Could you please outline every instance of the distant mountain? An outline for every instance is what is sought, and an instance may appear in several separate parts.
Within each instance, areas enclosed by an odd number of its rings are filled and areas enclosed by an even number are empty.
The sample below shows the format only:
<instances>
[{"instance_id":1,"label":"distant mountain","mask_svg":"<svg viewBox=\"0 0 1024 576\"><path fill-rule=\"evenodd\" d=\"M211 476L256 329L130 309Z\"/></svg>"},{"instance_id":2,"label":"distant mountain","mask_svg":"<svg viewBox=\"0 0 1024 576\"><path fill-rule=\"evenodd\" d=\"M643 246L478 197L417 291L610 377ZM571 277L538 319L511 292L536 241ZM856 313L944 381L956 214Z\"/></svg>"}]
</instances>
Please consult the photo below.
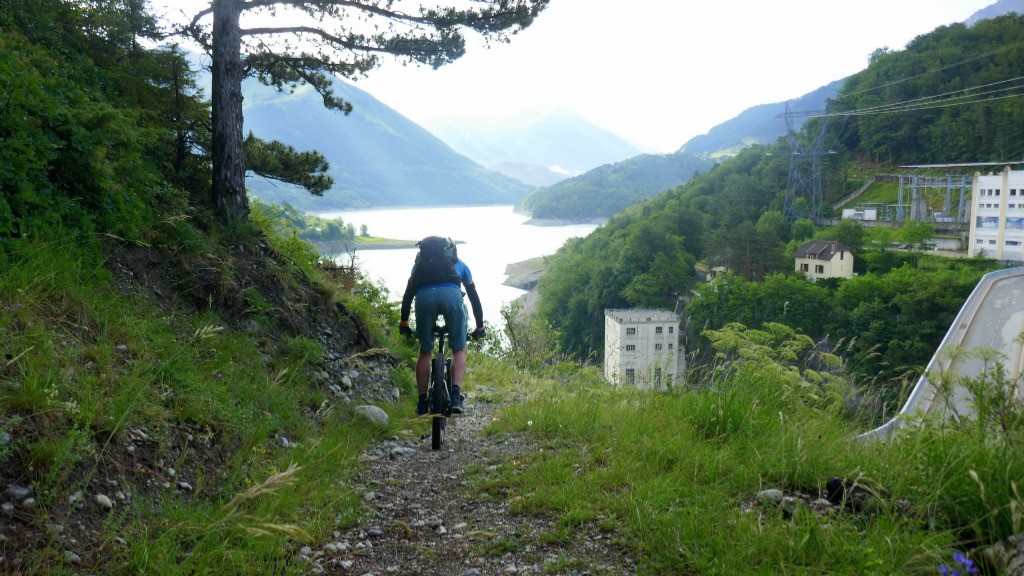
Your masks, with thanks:
<instances>
[{"instance_id":1,"label":"distant mountain","mask_svg":"<svg viewBox=\"0 0 1024 576\"><path fill-rule=\"evenodd\" d=\"M710 169L715 163L685 153L677 152L672 154L662 155L645 154L614 164L601 166L581 175L546 188L535 190L523 198L516 210L531 213L535 218L569 220L574 221L609 217L623 209L644 199L676 187L688 181L696 172Z\"/></svg>"},{"instance_id":2,"label":"distant mountain","mask_svg":"<svg viewBox=\"0 0 1024 576\"><path fill-rule=\"evenodd\" d=\"M972 26L980 20L994 18L1012 12L1020 14L1024 14L1024 0L999 0L985 8L981 9L976 12L964 22L968 26Z\"/></svg>"},{"instance_id":3,"label":"distant mountain","mask_svg":"<svg viewBox=\"0 0 1024 576\"><path fill-rule=\"evenodd\" d=\"M777 117L785 112L787 102L781 102L754 106L745 110L735 117L712 128L708 133L692 138L683 145L679 151L706 158L716 158L734 156L742 149L754 144L770 144L786 134L786 122ZM845 80L837 80L800 97L788 101L791 110L798 111L821 110L825 108L827 99L834 98ZM794 126L798 129L802 125L803 119L799 119Z\"/></svg>"},{"instance_id":4,"label":"distant mountain","mask_svg":"<svg viewBox=\"0 0 1024 576\"><path fill-rule=\"evenodd\" d=\"M281 94L253 80L247 80L242 88L245 98L245 129L264 139L279 140L300 150L316 149L327 157L335 184L321 199L303 190L251 177L246 184L257 197L272 202L286 201L301 209L319 210L390 206L409 206L485 204L513 204L532 187L496 172L490 171L454 151L435 136L365 92L339 79L334 82L335 93L353 104L354 111L348 116L323 108L321 97L309 87L301 87L291 94Z\"/></svg>"},{"instance_id":5,"label":"distant mountain","mask_svg":"<svg viewBox=\"0 0 1024 576\"><path fill-rule=\"evenodd\" d=\"M432 132L461 153L486 166L513 176L521 172L504 172L507 167L527 165L547 169L552 175L563 174L562 178L581 174L598 166L629 158L645 152L624 139L594 125L575 112L557 108L541 108L521 112L501 120L482 120L470 118L450 118L430 126Z\"/></svg>"},{"instance_id":6,"label":"distant mountain","mask_svg":"<svg viewBox=\"0 0 1024 576\"><path fill-rule=\"evenodd\" d=\"M504 162L489 167L490 169L520 181L531 186L538 187L551 186L571 176L563 172L558 172L538 165L512 162Z\"/></svg>"}]
</instances>

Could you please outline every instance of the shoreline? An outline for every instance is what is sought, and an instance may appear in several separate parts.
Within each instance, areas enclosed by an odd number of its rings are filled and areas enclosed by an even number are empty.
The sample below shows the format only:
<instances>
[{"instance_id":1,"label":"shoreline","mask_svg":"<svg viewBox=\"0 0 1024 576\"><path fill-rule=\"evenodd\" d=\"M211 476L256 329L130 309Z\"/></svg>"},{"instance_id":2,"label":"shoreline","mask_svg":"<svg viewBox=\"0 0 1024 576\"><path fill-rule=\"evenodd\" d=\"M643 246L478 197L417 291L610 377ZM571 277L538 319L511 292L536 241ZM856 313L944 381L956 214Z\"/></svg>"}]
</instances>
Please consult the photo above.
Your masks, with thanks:
<instances>
[{"instance_id":1,"label":"shoreline","mask_svg":"<svg viewBox=\"0 0 1024 576\"><path fill-rule=\"evenodd\" d=\"M350 251L384 250L407 249L415 248L419 240L410 240L386 239L380 238L368 242L350 241L339 241L322 243L314 242L313 243L323 255L336 255L348 253Z\"/></svg>"},{"instance_id":2,"label":"shoreline","mask_svg":"<svg viewBox=\"0 0 1024 576\"><path fill-rule=\"evenodd\" d=\"M600 226L607 222L609 218L599 217L577 218L536 218L532 217L523 224L542 227L549 226L558 226L579 225L594 224Z\"/></svg>"},{"instance_id":3,"label":"shoreline","mask_svg":"<svg viewBox=\"0 0 1024 576\"><path fill-rule=\"evenodd\" d=\"M420 240L409 240L378 238L374 238L369 241L363 242L338 241L333 243L321 243L313 242L322 253L326 253L337 254L346 253L351 249L358 251L393 250L400 249L415 249ZM466 241L458 240L453 240L456 245L464 244Z\"/></svg>"},{"instance_id":4,"label":"shoreline","mask_svg":"<svg viewBox=\"0 0 1024 576\"><path fill-rule=\"evenodd\" d=\"M385 206L361 208L307 210L307 212L318 217L330 219L338 216L331 216L342 213L357 214L361 212L366 212L384 210L409 210L451 208L497 207L513 206L513 213L529 218L522 224L541 227L552 226L583 225L587 224L602 225L608 221L608 217L556 218L543 218L533 217L529 212L516 210L514 204L498 203L496 204L464 204L411 206Z\"/></svg>"},{"instance_id":5,"label":"shoreline","mask_svg":"<svg viewBox=\"0 0 1024 576\"><path fill-rule=\"evenodd\" d=\"M530 292L535 288L540 278L545 273L545 256L541 256L518 262L507 264L505 270L506 280L501 284L503 285L523 290Z\"/></svg>"}]
</instances>

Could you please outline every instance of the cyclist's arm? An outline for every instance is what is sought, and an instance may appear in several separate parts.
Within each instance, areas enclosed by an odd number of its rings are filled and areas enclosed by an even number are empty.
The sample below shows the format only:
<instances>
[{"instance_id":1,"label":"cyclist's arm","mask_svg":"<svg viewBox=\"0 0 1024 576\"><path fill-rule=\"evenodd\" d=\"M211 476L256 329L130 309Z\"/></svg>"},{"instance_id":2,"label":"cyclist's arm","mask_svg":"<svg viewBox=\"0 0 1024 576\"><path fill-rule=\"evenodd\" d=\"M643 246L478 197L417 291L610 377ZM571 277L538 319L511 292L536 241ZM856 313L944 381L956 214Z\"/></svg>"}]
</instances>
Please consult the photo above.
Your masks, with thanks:
<instances>
[{"instance_id":1,"label":"cyclist's arm","mask_svg":"<svg viewBox=\"0 0 1024 576\"><path fill-rule=\"evenodd\" d=\"M415 294L415 290L413 290L412 278L410 277L402 299L400 322L407 323L409 319L410 315L413 298Z\"/></svg>"},{"instance_id":2,"label":"cyclist's arm","mask_svg":"<svg viewBox=\"0 0 1024 576\"><path fill-rule=\"evenodd\" d=\"M476 287L474 282L470 281L464 285L466 293L469 298L475 319L477 329L483 328L484 323L482 307Z\"/></svg>"}]
</instances>

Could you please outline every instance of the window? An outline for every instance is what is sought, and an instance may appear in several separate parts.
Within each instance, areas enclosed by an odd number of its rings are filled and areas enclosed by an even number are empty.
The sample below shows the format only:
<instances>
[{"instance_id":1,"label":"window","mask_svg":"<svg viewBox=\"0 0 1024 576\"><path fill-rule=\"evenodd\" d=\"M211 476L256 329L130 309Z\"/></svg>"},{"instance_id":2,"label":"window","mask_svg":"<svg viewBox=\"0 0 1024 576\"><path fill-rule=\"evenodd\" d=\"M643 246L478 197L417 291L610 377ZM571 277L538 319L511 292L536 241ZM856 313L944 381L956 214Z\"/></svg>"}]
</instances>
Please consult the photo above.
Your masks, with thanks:
<instances>
[{"instance_id":1,"label":"window","mask_svg":"<svg viewBox=\"0 0 1024 576\"><path fill-rule=\"evenodd\" d=\"M659 326L655 328L655 333L658 334L662 334L663 332L663 327Z\"/></svg>"},{"instance_id":2,"label":"window","mask_svg":"<svg viewBox=\"0 0 1024 576\"><path fill-rule=\"evenodd\" d=\"M625 371L625 376L627 384L634 384L635 380L635 369L631 368L627 368Z\"/></svg>"},{"instance_id":3,"label":"window","mask_svg":"<svg viewBox=\"0 0 1024 576\"><path fill-rule=\"evenodd\" d=\"M998 197L1000 196L1000 192L1002 192L998 189L996 189L995 192L995 196Z\"/></svg>"},{"instance_id":4,"label":"window","mask_svg":"<svg viewBox=\"0 0 1024 576\"><path fill-rule=\"evenodd\" d=\"M635 351L636 347L634 344L628 344L624 347L627 352L631 351Z\"/></svg>"},{"instance_id":5,"label":"window","mask_svg":"<svg viewBox=\"0 0 1024 576\"><path fill-rule=\"evenodd\" d=\"M662 369L660 368L656 368L655 371L655 383L656 387L661 385L662 377Z\"/></svg>"},{"instance_id":6,"label":"window","mask_svg":"<svg viewBox=\"0 0 1024 576\"><path fill-rule=\"evenodd\" d=\"M627 327L626 330L626 335L636 335L636 327Z\"/></svg>"},{"instance_id":7,"label":"window","mask_svg":"<svg viewBox=\"0 0 1024 576\"><path fill-rule=\"evenodd\" d=\"M1017 196L1017 189L1011 189L1010 192L1010 196Z\"/></svg>"},{"instance_id":8,"label":"window","mask_svg":"<svg viewBox=\"0 0 1024 576\"><path fill-rule=\"evenodd\" d=\"M802 263L800 268L802 272L808 272L809 270L809 265L806 263Z\"/></svg>"},{"instance_id":9,"label":"window","mask_svg":"<svg viewBox=\"0 0 1024 576\"><path fill-rule=\"evenodd\" d=\"M841 251L840 254L840 260L844 260L844 256L845 252Z\"/></svg>"},{"instance_id":10,"label":"window","mask_svg":"<svg viewBox=\"0 0 1024 576\"><path fill-rule=\"evenodd\" d=\"M976 242L976 244L984 244L984 240L982 239L977 239Z\"/></svg>"},{"instance_id":11,"label":"window","mask_svg":"<svg viewBox=\"0 0 1024 576\"><path fill-rule=\"evenodd\" d=\"M1022 242L1018 241L1014 241L1010 240L1011 241L1006 241L1006 245L1009 246L1020 246Z\"/></svg>"},{"instance_id":12,"label":"window","mask_svg":"<svg viewBox=\"0 0 1024 576\"><path fill-rule=\"evenodd\" d=\"M668 329L668 333L671 334L675 333L674 332L674 327L672 326L671 325Z\"/></svg>"},{"instance_id":13,"label":"window","mask_svg":"<svg viewBox=\"0 0 1024 576\"><path fill-rule=\"evenodd\" d=\"M663 346L662 343L656 343L655 346L655 350L658 351L662 350Z\"/></svg>"},{"instance_id":14,"label":"window","mask_svg":"<svg viewBox=\"0 0 1024 576\"><path fill-rule=\"evenodd\" d=\"M995 245L996 244L996 240L992 239L991 239L987 242L991 245Z\"/></svg>"},{"instance_id":15,"label":"window","mask_svg":"<svg viewBox=\"0 0 1024 576\"><path fill-rule=\"evenodd\" d=\"M674 344L672 343L668 343L668 350L673 350L674 346Z\"/></svg>"},{"instance_id":16,"label":"window","mask_svg":"<svg viewBox=\"0 0 1024 576\"><path fill-rule=\"evenodd\" d=\"M815 265L815 273L822 274L824 273L824 266L822 265Z\"/></svg>"}]
</instances>

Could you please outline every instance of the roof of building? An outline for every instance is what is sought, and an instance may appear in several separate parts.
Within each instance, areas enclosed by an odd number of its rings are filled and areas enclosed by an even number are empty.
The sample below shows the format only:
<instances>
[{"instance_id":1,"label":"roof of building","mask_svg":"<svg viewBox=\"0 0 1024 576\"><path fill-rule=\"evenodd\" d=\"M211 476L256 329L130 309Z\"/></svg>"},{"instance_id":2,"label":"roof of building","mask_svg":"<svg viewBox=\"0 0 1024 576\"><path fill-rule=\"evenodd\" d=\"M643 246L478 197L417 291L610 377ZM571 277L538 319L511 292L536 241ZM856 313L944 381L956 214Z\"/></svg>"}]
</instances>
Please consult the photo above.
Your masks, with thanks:
<instances>
[{"instance_id":1,"label":"roof of building","mask_svg":"<svg viewBox=\"0 0 1024 576\"><path fill-rule=\"evenodd\" d=\"M618 322L679 322L679 316L672 312L664 310L650 309L606 309L606 315Z\"/></svg>"},{"instance_id":2,"label":"roof of building","mask_svg":"<svg viewBox=\"0 0 1024 576\"><path fill-rule=\"evenodd\" d=\"M828 261L832 259L834 255L843 252L849 252L850 250L839 242L835 241L814 240L803 245L798 248L795 253L795 258L808 258Z\"/></svg>"}]
</instances>

